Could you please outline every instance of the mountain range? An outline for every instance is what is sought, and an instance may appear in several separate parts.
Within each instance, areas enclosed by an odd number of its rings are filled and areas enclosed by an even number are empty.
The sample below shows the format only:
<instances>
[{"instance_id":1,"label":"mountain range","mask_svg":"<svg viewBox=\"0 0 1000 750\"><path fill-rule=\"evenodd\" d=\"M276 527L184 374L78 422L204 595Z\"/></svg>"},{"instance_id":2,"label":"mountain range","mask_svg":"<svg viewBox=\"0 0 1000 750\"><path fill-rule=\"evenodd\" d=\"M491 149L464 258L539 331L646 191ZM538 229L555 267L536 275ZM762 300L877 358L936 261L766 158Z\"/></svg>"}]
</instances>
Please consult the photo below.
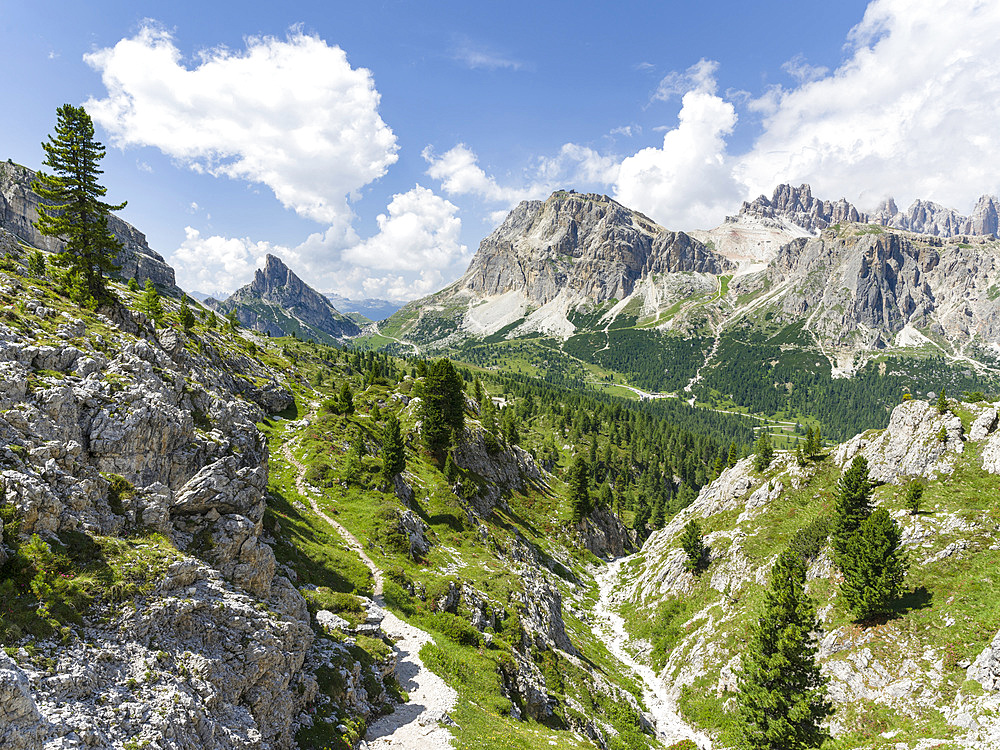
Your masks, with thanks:
<instances>
[{"instance_id":1,"label":"mountain range","mask_svg":"<svg viewBox=\"0 0 1000 750\"><path fill-rule=\"evenodd\" d=\"M242 324L227 327L184 294L133 227L114 225L133 241L119 257L125 278L151 279L162 288L160 315L150 314L145 293L120 279L109 280L114 299L94 310L74 304L57 280L27 260L32 201L19 170L4 187L0 275L0 747L239 748L473 747L718 750L743 744L738 711L775 560L792 553L801 563L801 612L832 713L822 727L837 748L989 748L1000 744L999 544L1000 400L983 395L995 382L997 242L982 211L979 234L940 235L966 219L926 221L939 235L881 225L845 202L818 201L805 185L754 201L714 230L685 233L667 229L605 196L559 191L545 201L524 202L484 241L464 277L362 330L274 255L230 298L206 303ZM888 523L908 570L876 618L861 619L846 596L844 561L834 553L839 496L857 489ZM443 456L430 446L428 427L448 410ZM866 475L849 484L844 473L864 457ZM767 433L778 449L749 451Z\"/></svg>"}]
</instances>

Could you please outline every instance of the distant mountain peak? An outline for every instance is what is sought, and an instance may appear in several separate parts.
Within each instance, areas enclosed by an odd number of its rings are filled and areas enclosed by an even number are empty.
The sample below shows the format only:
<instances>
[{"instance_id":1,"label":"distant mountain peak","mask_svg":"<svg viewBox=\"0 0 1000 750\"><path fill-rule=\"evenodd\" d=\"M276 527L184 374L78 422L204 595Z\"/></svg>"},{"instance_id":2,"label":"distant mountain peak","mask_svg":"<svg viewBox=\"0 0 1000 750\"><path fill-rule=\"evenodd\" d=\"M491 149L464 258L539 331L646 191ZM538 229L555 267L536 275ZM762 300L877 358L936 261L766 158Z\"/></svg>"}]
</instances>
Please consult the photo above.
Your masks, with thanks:
<instances>
[{"instance_id":1,"label":"distant mountain peak","mask_svg":"<svg viewBox=\"0 0 1000 750\"><path fill-rule=\"evenodd\" d=\"M813 198L810 184L802 184L797 187L787 184L780 184L775 189L770 199L763 195L751 202L743 202L738 216L727 218L727 222L737 222L740 216L747 215L765 219L778 220L783 218L798 226L815 233L833 224L845 222L865 222L868 218L844 198L834 201L824 201Z\"/></svg>"},{"instance_id":2,"label":"distant mountain peak","mask_svg":"<svg viewBox=\"0 0 1000 750\"><path fill-rule=\"evenodd\" d=\"M243 325L271 335L284 335L293 334L329 342L357 335L361 331L356 323L343 315L321 294L307 284L298 276L276 255L267 254L263 268L256 270L254 279L218 306L224 314L235 310L238 318Z\"/></svg>"}]
</instances>

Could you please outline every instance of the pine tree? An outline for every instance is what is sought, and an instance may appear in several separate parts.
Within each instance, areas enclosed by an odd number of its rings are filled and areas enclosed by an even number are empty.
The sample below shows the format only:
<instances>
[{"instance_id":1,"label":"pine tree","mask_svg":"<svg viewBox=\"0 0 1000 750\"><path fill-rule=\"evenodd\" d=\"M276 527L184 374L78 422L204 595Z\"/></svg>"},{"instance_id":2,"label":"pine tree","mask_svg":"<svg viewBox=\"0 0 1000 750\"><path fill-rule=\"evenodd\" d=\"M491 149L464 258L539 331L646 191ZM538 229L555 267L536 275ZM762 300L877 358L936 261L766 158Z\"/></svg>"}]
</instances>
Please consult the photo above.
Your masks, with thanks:
<instances>
[{"instance_id":1,"label":"pine tree","mask_svg":"<svg viewBox=\"0 0 1000 750\"><path fill-rule=\"evenodd\" d=\"M579 452L575 457L569 471L568 481L569 485L569 503L573 522L578 523L591 510L589 489L590 479L590 468L583 454Z\"/></svg>"},{"instance_id":2,"label":"pine tree","mask_svg":"<svg viewBox=\"0 0 1000 750\"><path fill-rule=\"evenodd\" d=\"M182 299L178 313L178 320L184 330L189 331L193 326L195 322L194 316L187 304L186 300Z\"/></svg>"},{"instance_id":3,"label":"pine tree","mask_svg":"<svg viewBox=\"0 0 1000 750\"><path fill-rule=\"evenodd\" d=\"M683 528L680 539L681 546L687 556L685 567L695 573L700 572L708 550L703 540L700 526L696 520L691 520Z\"/></svg>"},{"instance_id":4,"label":"pine tree","mask_svg":"<svg viewBox=\"0 0 1000 750\"><path fill-rule=\"evenodd\" d=\"M501 433L505 442L510 445L517 445L520 440L520 434L517 425L517 419L514 409L509 406L501 410L500 421L500 425Z\"/></svg>"},{"instance_id":5,"label":"pine tree","mask_svg":"<svg viewBox=\"0 0 1000 750\"><path fill-rule=\"evenodd\" d=\"M825 681L816 662L816 645L811 634L819 629L814 607L805 590L806 572L804 563L796 554L787 551L778 558L771 572L770 587L765 595L764 609L752 633L742 660L742 670L739 676L738 712L741 728L740 747L746 750L802 750L820 747L826 736L820 725L832 712L832 707L825 694Z\"/></svg>"},{"instance_id":6,"label":"pine tree","mask_svg":"<svg viewBox=\"0 0 1000 750\"><path fill-rule=\"evenodd\" d=\"M405 454L405 448L398 419L395 414L389 413L386 418L382 431L381 447L382 459L383 464L381 474L382 481L386 484L390 483L394 477L404 471L406 465Z\"/></svg>"},{"instance_id":7,"label":"pine tree","mask_svg":"<svg viewBox=\"0 0 1000 750\"><path fill-rule=\"evenodd\" d=\"M761 430L755 446L755 469L759 472L765 471L770 465L773 459L774 452L769 433L766 429Z\"/></svg>"},{"instance_id":8,"label":"pine tree","mask_svg":"<svg viewBox=\"0 0 1000 750\"><path fill-rule=\"evenodd\" d=\"M155 286L151 280L147 278L144 291L139 301L139 308L143 312L155 323L159 324L162 318L163 312L162 303L158 292Z\"/></svg>"},{"instance_id":9,"label":"pine tree","mask_svg":"<svg viewBox=\"0 0 1000 750\"><path fill-rule=\"evenodd\" d=\"M834 514L832 534L832 543L839 560L847 551L850 538L857 531L861 524L871 513L870 501L871 487L868 477L868 462L860 452L854 458L850 466L842 475L838 483Z\"/></svg>"},{"instance_id":10,"label":"pine tree","mask_svg":"<svg viewBox=\"0 0 1000 750\"><path fill-rule=\"evenodd\" d=\"M606 480L600 488L596 503L597 507L606 510L611 510L614 503L613 494L610 486Z\"/></svg>"},{"instance_id":11,"label":"pine tree","mask_svg":"<svg viewBox=\"0 0 1000 750\"><path fill-rule=\"evenodd\" d=\"M729 447L727 458L727 467L731 468L735 466L739 459L739 454L735 443L731 443Z\"/></svg>"},{"instance_id":12,"label":"pine tree","mask_svg":"<svg viewBox=\"0 0 1000 750\"><path fill-rule=\"evenodd\" d=\"M849 609L859 622L891 611L891 603L898 598L905 577L906 567L900 548L901 533L895 521L884 508L878 508L861 523L857 531L850 538L841 562L844 580L841 586L841 593Z\"/></svg>"},{"instance_id":13,"label":"pine tree","mask_svg":"<svg viewBox=\"0 0 1000 750\"><path fill-rule=\"evenodd\" d=\"M39 171L31 188L44 200L39 206L36 226L42 235L58 237L65 242L65 248L56 261L82 276L89 294L98 301L108 296L103 275L116 269L113 261L122 246L107 227L110 213L125 207L126 203L111 205L101 200L108 190L99 184L98 178L103 172L98 165L106 152L105 147L94 139L94 124L84 108L66 104L57 109L57 122L54 133L42 147L47 156L42 164L52 170L51 174Z\"/></svg>"},{"instance_id":14,"label":"pine tree","mask_svg":"<svg viewBox=\"0 0 1000 750\"><path fill-rule=\"evenodd\" d=\"M338 407L341 414L350 415L354 413L355 409L353 398L353 393L346 378L342 383L338 396Z\"/></svg>"},{"instance_id":15,"label":"pine tree","mask_svg":"<svg viewBox=\"0 0 1000 750\"><path fill-rule=\"evenodd\" d=\"M30 274L37 278L41 278L45 276L46 268L46 261L45 257L41 251L37 249L29 254L27 267Z\"/></svg>"},{"instance_id":16,"label":"pine tree","mask_svg":"<svg viewBox=\"0 0 1000 750\"><path fill-rule=\"evenodd\" d=\"M915 515L919 512L920 502L922 498L924 490L924 484L919 480L914 480L908 485L905 500L905 507L909 510L911 515Z\"/></svg>"},{"instance_id":17,"label":"pine tree","mask_svg":"<svg viewBox=\"0 0 1000 750\"><path fill-rule=\"evenodd\" d=\"M936 404L936 408L938 413L943 414L948 411L948 403L945 390L946 389L942 388L938 396Z\"/></svg>"}]
</instances>

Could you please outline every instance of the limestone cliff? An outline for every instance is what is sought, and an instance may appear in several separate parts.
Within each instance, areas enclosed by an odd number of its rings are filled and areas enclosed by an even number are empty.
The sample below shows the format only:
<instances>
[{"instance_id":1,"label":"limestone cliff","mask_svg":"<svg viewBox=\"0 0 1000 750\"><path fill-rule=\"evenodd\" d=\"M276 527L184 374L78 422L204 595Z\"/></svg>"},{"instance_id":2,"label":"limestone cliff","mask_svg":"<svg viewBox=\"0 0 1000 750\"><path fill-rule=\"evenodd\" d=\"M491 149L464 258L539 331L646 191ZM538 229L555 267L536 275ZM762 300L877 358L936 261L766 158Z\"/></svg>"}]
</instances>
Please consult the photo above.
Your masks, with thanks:
<instances>
[{"instance_id":1,"label":"limestone cliff","mask_svg":"<svg viewBox=\"0 0 1000 750\"><path fill-rule=\"evenodd\" d=\"M16 594L0 612L0 635L8 649L0 652L0 746L14 750L49 747L254 748L290 747L306 706L317 697L316 669L346 662L344 689L382 683L383 675L355 663L346 650L315 635L305 601L278 565L263 528L268 482L268 447L256 424L294 403L280 376L213 329L188 335L175 328L153 329L142 315L118 305L98 313L69 310L44 282L0 272L0 562L0 591ZM358 692L351 711L362 717L376 712L376 697ZM115 293L127 300L129 290L119 287Z\"/></svg>"},{"instance_id":2,"label":"limestone cliff","mask_svg":"<svg viewBox=\"0 0 1000 750\"><path fill-rule=\"evenodd\" d=\"M41 199L31 188L36 172L8 161L0 163L0 227L31 246L55 252L61 250L65 244L56 238L40 234L34 225ZM175 282L174 270L165 262L164 258L149 247L144 234L130 224L112 214L109 220L109 229L124 247L114 261L119 267L119 274L123 279L136 278L141 285L148 278L164 290L174 293L178 291Z\"/></svg>"},{"instance_id":3,"label":"limestone cliff","mask_svg":"<svg viewBox=\"0 0 1000 750\"><path fill-rule=\"evenodd\" d=\"M533 304L542 306L561 294L578 295L598 304L612 298L623 299L631 294L639 280L652 274L687 272L718 274L732 267L731 263L685 233L667 231L644 216L605 196L559 191L545 201L523 201L490 236L483 240L459 286L482 296L500 295L513 290L522 290Z\"/></svg>"}]
</instances>

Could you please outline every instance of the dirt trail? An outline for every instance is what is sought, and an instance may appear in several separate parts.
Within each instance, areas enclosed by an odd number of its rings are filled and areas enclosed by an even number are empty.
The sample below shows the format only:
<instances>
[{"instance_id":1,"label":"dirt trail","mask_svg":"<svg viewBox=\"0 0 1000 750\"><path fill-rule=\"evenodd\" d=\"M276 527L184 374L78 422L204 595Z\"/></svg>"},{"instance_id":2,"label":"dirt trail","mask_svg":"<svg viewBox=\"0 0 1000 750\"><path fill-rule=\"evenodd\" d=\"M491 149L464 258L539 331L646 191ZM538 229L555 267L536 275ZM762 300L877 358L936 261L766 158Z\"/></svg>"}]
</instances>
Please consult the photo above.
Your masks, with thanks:
<instances>
[{"instance_id":1,"label":"dirt trail","mask_svg":"<svg viewBox=\"0 0 1000 750\"><path fill-rule=\"evenodd\" d=\"M426 668L418 654L424 644L433 640L428 633L406 623L384 608L383 588L384 578L381 571L368 556L359 540L342 525L321 510L316 500L316 493L304 480L305 467L294 457L290 441L285 441L283 455L296 470L296 488L301 496L308 499L313 511L322 518L342 536L349 548L356 552L371 572L373 579L374 602L383 618L381 624L382 629L394 642L397 664L396 674L400 687L409 694L409 702L397 707L393 713L382 717L370 726L360 747L375 750L397 749L402 750L447 750L453 747L453 737L445 726L453 723L448 714L454 707L457 700L457 693L439 677Z\"/></svg>"},{"instance_id":2,"label":"dirt trail","mask_svg":"<svg viewBox=\"0 0 1000 750\"><path fill-rule=\"evenodd\" d=\"M623 618L614 611L611 600L614 584L618 579L622 564L627 558L615 559L595 575L600 594L594 611L596 622L591 629L617 659L634 672L642 681L643 699L655 722L657 739L666 746L688 739L694 742L702 750L712 750L711 741L708 736L692 728L678 715L664 683L649 666L637 662L624 646L630 639L625 629Z\"/></svg>"}]
</instances>

